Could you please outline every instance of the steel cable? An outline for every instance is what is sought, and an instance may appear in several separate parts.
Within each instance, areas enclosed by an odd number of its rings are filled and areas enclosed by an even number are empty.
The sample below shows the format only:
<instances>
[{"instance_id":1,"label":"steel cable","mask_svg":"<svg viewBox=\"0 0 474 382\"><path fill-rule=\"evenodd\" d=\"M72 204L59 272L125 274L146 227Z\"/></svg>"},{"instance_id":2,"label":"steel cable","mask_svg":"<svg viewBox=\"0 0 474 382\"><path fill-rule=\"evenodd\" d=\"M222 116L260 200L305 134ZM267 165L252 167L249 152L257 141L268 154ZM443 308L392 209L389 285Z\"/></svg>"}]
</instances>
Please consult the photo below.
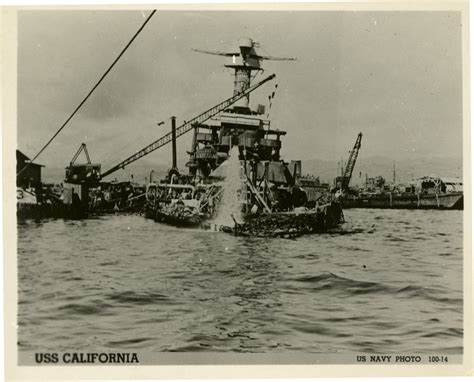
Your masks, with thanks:
<instances>
[{"instance_id":1,"label":"steel cable","mask_svg":"<svg viewBox=\"0 0 474 382\"><path fill-rule=\"evenodd\" d=\"M89 92L72 113L55 133L41 149L27 164L15 175L18 176L27 168L29 164L33 162L49 145L64 128L79 110L83 105L105 78L119 60L144 28L149 21L156 12L154 9L142 25L137 31L131 39L122 50L113 62L108 68Z\"/></svg>"}]
</instances>

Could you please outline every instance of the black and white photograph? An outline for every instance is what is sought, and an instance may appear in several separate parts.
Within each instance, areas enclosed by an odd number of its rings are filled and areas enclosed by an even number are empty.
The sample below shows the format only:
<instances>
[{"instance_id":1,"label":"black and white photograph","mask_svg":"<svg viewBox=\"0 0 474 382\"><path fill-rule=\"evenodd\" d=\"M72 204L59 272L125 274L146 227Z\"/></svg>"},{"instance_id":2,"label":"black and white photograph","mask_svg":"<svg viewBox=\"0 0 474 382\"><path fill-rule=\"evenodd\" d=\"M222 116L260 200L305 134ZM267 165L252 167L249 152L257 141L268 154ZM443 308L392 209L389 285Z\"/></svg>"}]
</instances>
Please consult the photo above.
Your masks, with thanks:
<instances>
[{"instance_id":1,"label":"black and white photograph","mask_svg":"<svg viewBox=\"0 0 474 382\"><path fill-rule=\"evenodd\" d=\"M471 363L472 347L466 339L466 315L466 257L466 235L470 236L470 167L466 99L466 17L464 8L400 9L271 7L267 9L206 7L196 5L179 7L25 8L16 10L16 101L12 179L16 178L16 216L11 216L11 240L16 240L14 275L14 305L15 367L34 366L38 373L46 366L237 365L378 365L446 367Z\"/></svg>"}]
</instances>

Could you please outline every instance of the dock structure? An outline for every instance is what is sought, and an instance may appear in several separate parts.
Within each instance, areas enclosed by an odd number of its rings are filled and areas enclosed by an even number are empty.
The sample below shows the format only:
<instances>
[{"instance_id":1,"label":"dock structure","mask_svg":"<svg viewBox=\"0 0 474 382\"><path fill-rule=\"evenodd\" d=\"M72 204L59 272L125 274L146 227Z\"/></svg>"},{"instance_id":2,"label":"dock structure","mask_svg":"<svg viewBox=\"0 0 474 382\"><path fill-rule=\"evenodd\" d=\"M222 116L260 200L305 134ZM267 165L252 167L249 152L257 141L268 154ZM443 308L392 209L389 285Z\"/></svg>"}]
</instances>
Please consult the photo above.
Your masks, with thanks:
<instances>
[{"instance_id":1,"label":"dock structure","mask_svg":"<svg viewBox=\"0 0 474 382\"><path fill-rule=\"evenodd\" d=\"M24 187L41 183L41 170L44 165L32 162L31 159L22 152L20 150L16 150L16 159L17 163L16 166L17 174L16 183L18 187Z\"/></svg>"}]
</instances>

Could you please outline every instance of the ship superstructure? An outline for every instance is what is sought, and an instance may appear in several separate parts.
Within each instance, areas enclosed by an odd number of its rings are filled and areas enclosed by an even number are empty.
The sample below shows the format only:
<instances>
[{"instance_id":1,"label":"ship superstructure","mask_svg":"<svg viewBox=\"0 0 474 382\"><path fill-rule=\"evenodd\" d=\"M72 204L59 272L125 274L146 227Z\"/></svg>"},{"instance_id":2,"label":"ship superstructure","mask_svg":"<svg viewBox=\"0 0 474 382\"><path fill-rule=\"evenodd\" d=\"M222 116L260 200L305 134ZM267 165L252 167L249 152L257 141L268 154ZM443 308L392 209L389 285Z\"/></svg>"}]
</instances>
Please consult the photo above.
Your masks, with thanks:
<instances>
[{"instance_id":1,"label":"ship superstructure","mask_svg":"<svg viewBox=\"0 0 474 382\"><path fill-rule=\"evenodd\" d=\"M204 220L212 220L219 210L225 190L224 183L229 176L236 178L240 184L236 196L240 204L240 211L244 217L244 223L237 221L233 215L235 231L266 235L284 226L286 231L291 230L308 233L327 229L341 222L342 211L338 202L322 198L320 193L306 192L299 181L301 174L301 161L284 162L281 157L282 137L288 132L272 128L270 119L265 114L265 106L259 105L251 109L249 92L231 106L203 122L193 124L193 137L187 164L189 174L179 174L174 167L175 158L168 177L159 184L149 185L148 191L149 206L148 215L156 220L184 226L199 225ZM225 66L234 71L233 95L238 95L251 89L255 74L263 70L261 64L262 60L295 60L291 58L265 56L258 52L259 44L248 38L240 39L237 48L224 52L197 50L198 52L227 57ZM231 156L234 161L238 155L239 169L237 173L228 174L226 167ZM273 100L277 84L268 100Z\"/></svg>"},{"instance_id":2,"label":"ship superstructure","mask_svg":"<svg viewBox=\"0 0 474 382\"><path fill-rule=\"evenodd\" d=\"M280 162L281 136L287 135L285 131L272 130L270 120L265 117L265 105L258 105L254 111L249 106L249 93L230 107L204 124L195 124L194 132L188 165L191 174L200 177L206 177L224 161L228 158L229 149L237 145L241 151L241 158L254 156L261 161ZM234 49L224 52L209 51L194 49L198 52L226 57L225 67L232 69L234 73L233 94L235 95L247 90L251 86L251 82L257 73L263 71L261 61L266 60L294 60L294 58L264 56L258 52L259 44L249 38L241 38Z\"/></svg>"}]
</instances>

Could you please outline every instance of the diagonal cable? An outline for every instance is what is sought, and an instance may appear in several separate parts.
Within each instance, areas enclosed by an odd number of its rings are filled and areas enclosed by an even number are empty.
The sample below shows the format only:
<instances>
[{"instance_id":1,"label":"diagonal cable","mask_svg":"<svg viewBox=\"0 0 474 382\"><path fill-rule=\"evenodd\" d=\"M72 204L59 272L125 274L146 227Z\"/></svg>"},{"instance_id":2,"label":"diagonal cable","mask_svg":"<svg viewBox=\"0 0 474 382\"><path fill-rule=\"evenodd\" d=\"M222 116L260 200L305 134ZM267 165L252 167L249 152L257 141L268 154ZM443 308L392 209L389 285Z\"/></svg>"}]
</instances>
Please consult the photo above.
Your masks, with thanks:
<instances>
[{"instance_id":1,"label":"diagonal cable","mask_svg":"<svg viewBox=\"0 0 474 382\"><path fill-rule=\"evenodd\" d=\"M15 175L20 175L28 166L31 163L43 152L56 137L64 128L79 110L112 69L136 38L144 28L149 21L156 12L154 9L142 25L122 50L115 60L112 63L98 81L89 92L72 113L55 133L41 149L27 164Z\"/></svg>"}]
</instances>

